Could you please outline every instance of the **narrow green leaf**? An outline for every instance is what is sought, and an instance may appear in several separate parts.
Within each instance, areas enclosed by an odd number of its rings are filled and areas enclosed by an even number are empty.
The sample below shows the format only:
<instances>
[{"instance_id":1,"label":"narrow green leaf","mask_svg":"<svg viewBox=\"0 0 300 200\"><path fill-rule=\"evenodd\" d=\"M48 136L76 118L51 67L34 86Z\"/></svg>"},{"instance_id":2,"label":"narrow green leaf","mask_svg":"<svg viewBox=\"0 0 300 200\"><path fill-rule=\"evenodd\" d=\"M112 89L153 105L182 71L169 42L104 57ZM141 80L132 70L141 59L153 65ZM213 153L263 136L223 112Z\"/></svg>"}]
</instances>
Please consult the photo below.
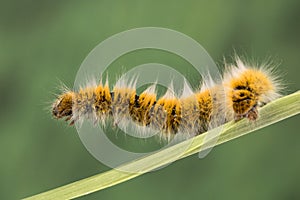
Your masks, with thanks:
<instances>
[{"instance_id":1,"label":"narrow green leaf","mask_svg":"<svg viewBox=\"0 0 300 200\"><path fill-rule=\"evenodd\" d=\"M259 112L260 116L258 120L252 123L246 120L242 120L236 123L230 122L222 126L207 132L203 134L180 143L143 158L134 161L124 165L119 168L120 170L113 169L109 171L81 180L69 184L28 198L26 199L68 199L78 197L95 192L126 181L141 175L152 170L193 154L223 143L244 135L254 131L300 113L300 91L276 100L263 107ZM213 135L212 133L217 130L221 130L221 132L212 137L207 138L208 134ZM134 171L139 173L134 173L124 172L125 171Z\"/></svg>"}]
</instances>

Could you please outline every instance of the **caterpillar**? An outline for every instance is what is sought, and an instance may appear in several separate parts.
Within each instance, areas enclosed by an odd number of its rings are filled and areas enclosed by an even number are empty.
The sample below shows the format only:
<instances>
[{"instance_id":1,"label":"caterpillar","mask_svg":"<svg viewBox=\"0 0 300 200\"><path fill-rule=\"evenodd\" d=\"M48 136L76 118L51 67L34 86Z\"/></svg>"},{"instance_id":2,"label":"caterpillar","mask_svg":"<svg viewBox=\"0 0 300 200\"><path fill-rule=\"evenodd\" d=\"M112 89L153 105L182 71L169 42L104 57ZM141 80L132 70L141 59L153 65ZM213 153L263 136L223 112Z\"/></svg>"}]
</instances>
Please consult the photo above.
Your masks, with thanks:
<instances>
[{"instance_id":1,"label":"caterpillar","mask_svg":"<svg viewBox=\"0 0 300 200\"><path fill-rule=\"evenodd\" d=\"M201 134L212 128L223 124L228 121L246 118L250 121L255 121L259 116L258 108L259 108L279 97L281 89L281 84L277 76L273 74L273 69L266 65L258 66L252 66L247 64L237 57L234 63L229 65L225 65L225 71L221 83L214 83L210 80L203 81L202 85L198 91L193 92L185 82L182 97L176 97L170 89L162 97L158 98L155 91L156 86L152 85L138 95L135 88L134 80L117 85L116 84L111 91L108 82L102 85L102 81L97 85L82 88L78 91L67 90L60 94L52 105L52 113L53 117L59 119L63 118L72 125L76 121L88 118L97 122L99 121L104 123L108 119L112 119L117 123L121 121L130 120L139 127L152 129L160 132L162 136L170 136L180 133L186 133L192 136Z\"/></svg>"}]
</instances>

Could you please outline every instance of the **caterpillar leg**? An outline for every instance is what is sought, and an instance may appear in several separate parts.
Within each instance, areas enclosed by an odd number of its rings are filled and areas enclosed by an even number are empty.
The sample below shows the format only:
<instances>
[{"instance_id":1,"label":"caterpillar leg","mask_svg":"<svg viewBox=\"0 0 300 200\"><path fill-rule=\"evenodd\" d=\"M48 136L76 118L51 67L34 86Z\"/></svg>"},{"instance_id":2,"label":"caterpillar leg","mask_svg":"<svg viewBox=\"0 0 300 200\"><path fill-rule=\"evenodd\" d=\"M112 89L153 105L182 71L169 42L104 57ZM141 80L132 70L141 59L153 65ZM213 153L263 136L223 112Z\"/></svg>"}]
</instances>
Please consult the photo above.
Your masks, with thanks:
<instances>
[{"instance_id":1,"label":"caterpillar leg","mask_svg":"<svg viewBox=\"0 0 300 200\"><path fill-rule=\"evenodd\" d=\"M246 114L237 114L234 116L234 120L237 121L242 120L240 119L246 118L250 121L255 121L258 117L258 113L257 106L252 107Z\"/></svg>"}]
</instances>

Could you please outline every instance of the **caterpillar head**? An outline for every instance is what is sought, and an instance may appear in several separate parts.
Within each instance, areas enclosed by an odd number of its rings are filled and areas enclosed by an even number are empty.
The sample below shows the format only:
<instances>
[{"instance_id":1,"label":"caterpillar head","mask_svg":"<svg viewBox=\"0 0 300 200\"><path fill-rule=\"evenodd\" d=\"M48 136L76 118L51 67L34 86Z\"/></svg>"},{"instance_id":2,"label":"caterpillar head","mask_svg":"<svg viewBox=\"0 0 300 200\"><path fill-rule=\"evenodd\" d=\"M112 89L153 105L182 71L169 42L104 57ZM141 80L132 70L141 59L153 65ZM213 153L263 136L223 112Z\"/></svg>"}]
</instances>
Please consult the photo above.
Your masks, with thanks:
<instances>
[{"instance_id":1,"label":"caterpillar head","mask_svg":"<svg viewBox=\"0 0 300 200\"><path fill-rule=\"evenodd\" d=\"M239 77L233 77L230 82L230 85L232 89L229 94L232 102L232 107L235 113L235 118L238 119L246 117L250 120L256 120L258 117L258 113L257 108L261 107L274 99L278 96L278 87L276 83L272 77L266 72L263 69L245 68L240 71Z\"/></svg>"},{"instance_id":2,"label":"caterpillar head","mask_svg":"<svg viewBox=\"0 0 300 200\"><path fill-rule=\"evenodd\" d=\"M55 102L53 103L52 108L52 115L57 119L66 117L66 121L70 120L71 119L73 115L72 110L73 101L74 97L74 93L72 92L68 92L59 96ZM72 120L71 124L75 123Z\"/></svg>"},{"instance_id":3,"label":"caterpillar head","mask_svg":"<svg viewBox=\"0 0 300 200\"><path fill-rule=\"evenodd\" d=\"M257 98L255 94L251 91L249 91L249 88L245 87L246 88L241 88L241 86L236 87L238 88L234 88L234 89L232 92L232 106L236 116L235 115L236 120L240 119L241 118L246 117L250 120L254 120L258 117L257 114L256 110L257 104Z\"/></svg>"}]
</instances>

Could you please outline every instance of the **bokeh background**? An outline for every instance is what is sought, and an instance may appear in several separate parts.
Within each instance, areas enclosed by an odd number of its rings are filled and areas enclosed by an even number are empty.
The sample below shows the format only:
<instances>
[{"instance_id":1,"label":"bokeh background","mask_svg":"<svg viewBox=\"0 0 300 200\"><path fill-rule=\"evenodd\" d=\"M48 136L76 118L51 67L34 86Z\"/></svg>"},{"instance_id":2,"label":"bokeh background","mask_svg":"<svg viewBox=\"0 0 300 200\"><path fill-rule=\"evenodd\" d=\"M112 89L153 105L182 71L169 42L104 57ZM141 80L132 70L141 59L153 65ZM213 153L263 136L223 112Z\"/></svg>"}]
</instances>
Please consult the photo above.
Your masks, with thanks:
<instances>
[{"instance_id":1,"label":"bokeh background","mask_svg":"<svg viewBox=\"0 0 300 200\"><path fill-rule=\"evenodd\" d=\"M68 86L72 87L79 66L88 53L99 43L115 33L138 27L153 26L170 28L190 36L204 46L214 60L221 65L223 57L230 58L235 50L239 54L245 55L258 61L263 61L269 58L274 59L283 75L288 89L286 94L296 91L300 88L299 78L300 26L300 0L287 0L245 1L235 0L221 1L173 1L169 0L161 1L125 1L117 0L83 1L1 0L0 13L0 191L0 199L21 199L110 169L91 156L82 144L75 129L64 123L52 119L47 107L54 97L52 93L57 93L60 80ZM152 172L108 189L86 196L81 199L214 199L300 199L299 121L300 116L296 116L248 135L214 148L208 156L201 160L195 155L176 162L158 171ZM173 63L168 57L153 56L152 62ZM133 62L135 58L133 53L127 61L118 61L119 66Z\"/></svg>"}]
</instances>

